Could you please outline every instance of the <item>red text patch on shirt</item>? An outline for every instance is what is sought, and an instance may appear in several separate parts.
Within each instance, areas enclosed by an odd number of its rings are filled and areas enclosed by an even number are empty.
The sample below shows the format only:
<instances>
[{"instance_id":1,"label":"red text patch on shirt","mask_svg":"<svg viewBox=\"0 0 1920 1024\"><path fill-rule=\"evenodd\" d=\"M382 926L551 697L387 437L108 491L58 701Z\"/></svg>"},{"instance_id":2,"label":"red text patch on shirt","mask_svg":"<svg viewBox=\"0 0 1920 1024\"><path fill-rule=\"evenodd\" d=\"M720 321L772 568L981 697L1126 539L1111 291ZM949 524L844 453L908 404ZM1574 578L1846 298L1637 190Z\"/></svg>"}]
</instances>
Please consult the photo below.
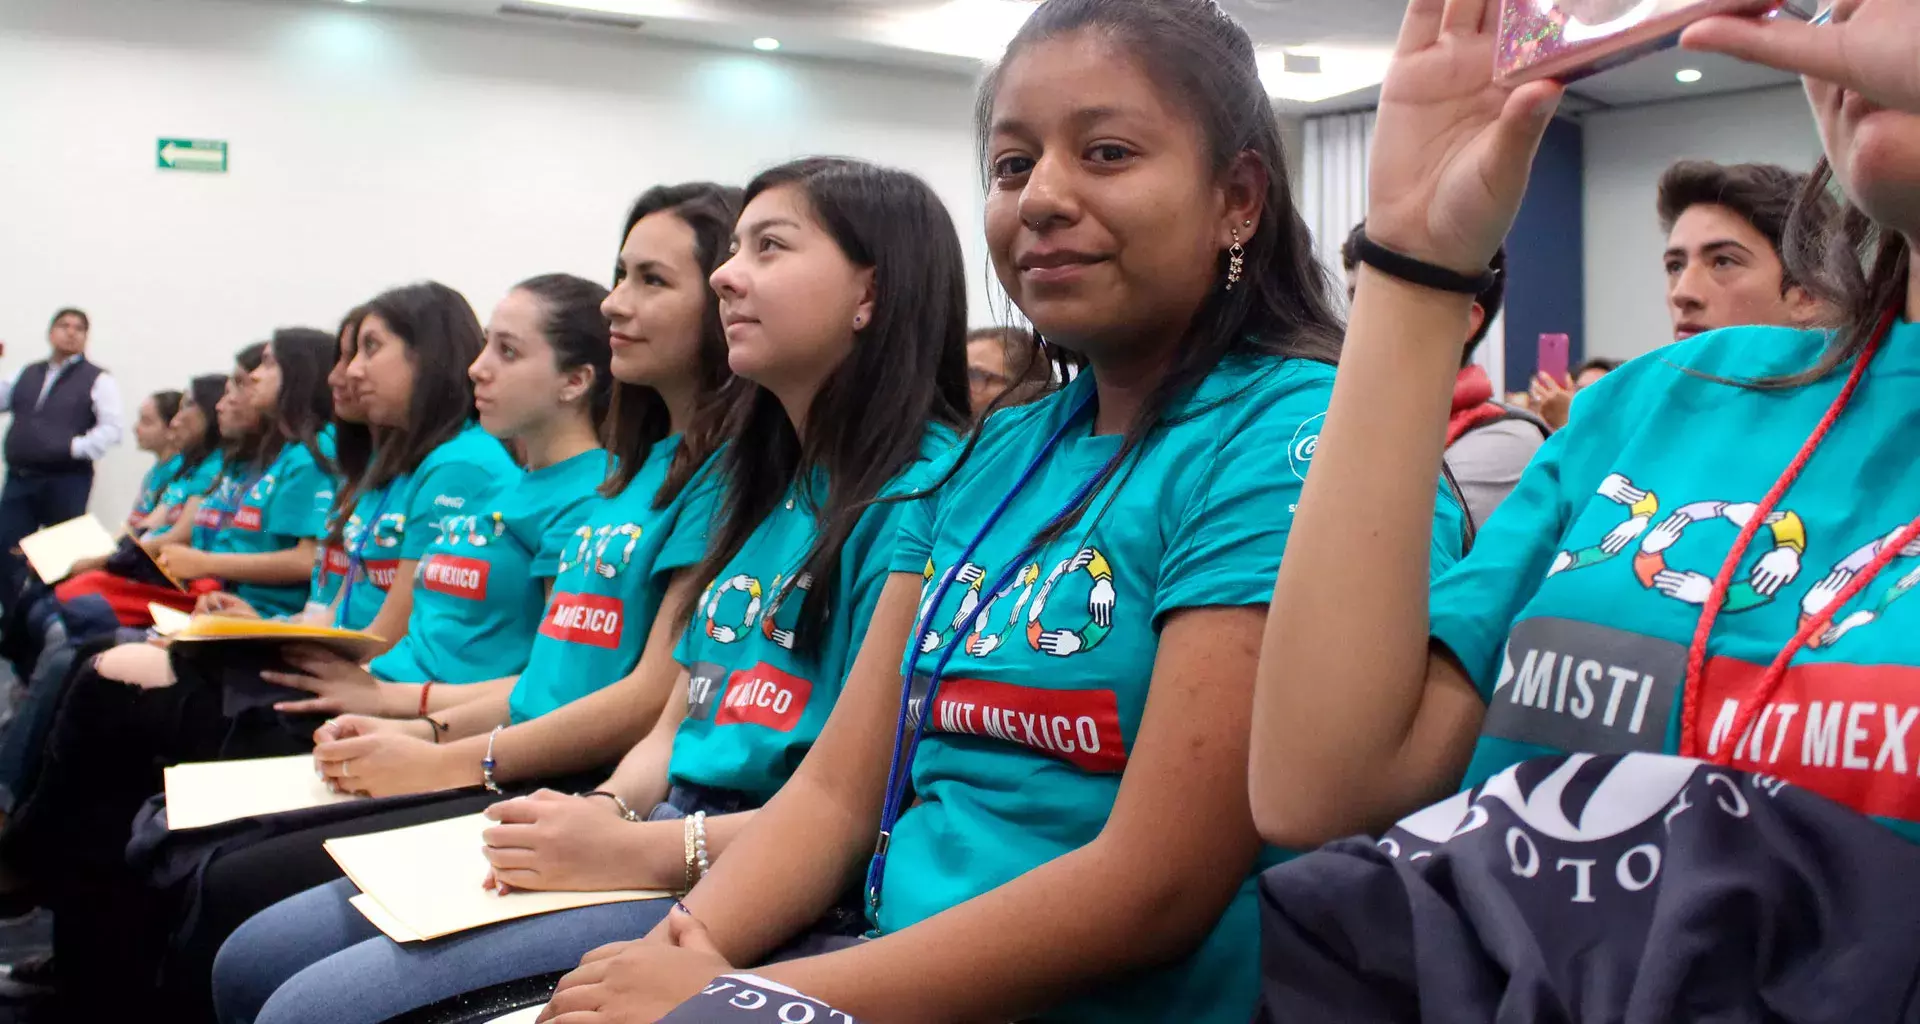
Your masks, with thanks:
<instances>
[{"instance_id":1,"label":"red text patch on shirt","mask_svg":"<svg viewBox=\"0 0 1920 1024\"><path fill-rule=\"evenodd\" d=\"M1868 666L1825 663L1791 667L1777 692L1733 748L1732 766L1783 778L1868 814L1920 822L1920 669L1882 665ZM1711 660L1701 692L1699 729L1709 756L1718 759L1735 740L1732 733L1740 700L1756 689L1765 667L1724 657Z\"/></svg>"},{"instance_id":2,"label":"red text patch on shirt","mask_svg":"<svg viewBox=\"0 0 1920 1024\"><path fill-rule=\"evenodd\" d=\"M398 560L384 560L380 561L367 561L363 563L366 576L377 588L383 591L390 590L396 578L398 564Z\"/></svg>"},{"instance_id":3,"label":"red text patch on shirt","mask_svg":"<svg viewBox=\"0 0 1920 1024\"><path fill-rule=\"evenodd\" d=\"M734 672L714 716L715 724L755 724L784 732L790 731L800 722L813 688L810 681L762 663L751 669Z\"/></svg>"},{"instance_id":4,"label":"red text patch on shirt","mask_svg":"<svg viewBox=\"0 0 1920 1024\"><path fill-rule=\"evenodd\" d=\"M619 646L623 622L623 601L614 597L563 592L554 594L540 629L542 635L563 641L613 649Z\"/></svg>"},{"instance_id":5,"label":"red text patch on shirt","mask_svg":"<svg viewBox=\"0 0 1920 1024\"><path fill-rule=\"evenodd\" d=\"M422 576L423 582L428 589L455 597L478 601L485 601L490 564L482 560L435 553L427 559Z\"/></svg>"},{"instance_id":6,"label":"red text patch on shirt","mask_svg":"<svg viewBox=\"0 0 1920 1024\"><path fill-rule=\"evenodd\" d=\"M348 553L344 548L337 546L329 546L324 549L323 571L328 575L345 577L349 572L351 563Z\"/></svg>"},{"instance_id":7,"label":"red text patch on shirt","mask_svg":"<svg viewBox=\"0 0 1920 1024\"><path fill-rule=\"evenodd\" d=\"M242 506L235 515L231 525L239 529L249 531L259 531L262 527L262 512L260 508L253 506Z\"/></svg>"},{"instance_id":8,"label":"red text patch on shirt","mask_svg":"<svg viewBox=\"0 0 1920 1024\"><path fill-rule=\"evenodd\" d=\"M1018 744L1065 761L1091 773L1123 772L1128 759L1121 733L1115 692L1108 690L1050 690L977 679L955 678L942 680L928 727L934 731L987 737Z\"/></svg>"},{"instance_id":9,"label":"red text patch on shirt","mask_svg":"<svg viewBox=\"0 0 1920 1024\"><path fill-rule=\"evenodd\" d=\"M203 503L197 510L194 521L195 526L207 529L217 529L221 528L222 514L218 508Z\"/></svg>"}]
</instances>

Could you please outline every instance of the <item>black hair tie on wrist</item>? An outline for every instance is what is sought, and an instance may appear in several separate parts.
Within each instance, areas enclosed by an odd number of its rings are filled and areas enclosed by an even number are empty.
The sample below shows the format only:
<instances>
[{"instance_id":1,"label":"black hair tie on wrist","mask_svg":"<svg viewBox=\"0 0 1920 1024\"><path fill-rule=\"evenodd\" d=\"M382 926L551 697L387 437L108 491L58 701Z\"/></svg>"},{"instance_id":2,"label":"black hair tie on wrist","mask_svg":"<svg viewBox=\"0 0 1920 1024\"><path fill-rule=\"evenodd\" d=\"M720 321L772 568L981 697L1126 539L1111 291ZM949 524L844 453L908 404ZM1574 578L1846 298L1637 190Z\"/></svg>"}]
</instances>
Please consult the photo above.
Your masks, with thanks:
<instances>
[{"instance_id":1,"label":"black hair tie on wrist","mask_svg":"<svg viewBox=\"0 0 1920 1024\"><path fill-rule=\"evenodd\" d=\"M1476 276L1470 276L1385 248L1363 234L1354 243L1354 256L1357 262L1370 266L1390 276L1415 285L1444 292L1477 296L1491 288L1499 279L1499 271L1490 269Z\"/></svg>"}]
</instances>

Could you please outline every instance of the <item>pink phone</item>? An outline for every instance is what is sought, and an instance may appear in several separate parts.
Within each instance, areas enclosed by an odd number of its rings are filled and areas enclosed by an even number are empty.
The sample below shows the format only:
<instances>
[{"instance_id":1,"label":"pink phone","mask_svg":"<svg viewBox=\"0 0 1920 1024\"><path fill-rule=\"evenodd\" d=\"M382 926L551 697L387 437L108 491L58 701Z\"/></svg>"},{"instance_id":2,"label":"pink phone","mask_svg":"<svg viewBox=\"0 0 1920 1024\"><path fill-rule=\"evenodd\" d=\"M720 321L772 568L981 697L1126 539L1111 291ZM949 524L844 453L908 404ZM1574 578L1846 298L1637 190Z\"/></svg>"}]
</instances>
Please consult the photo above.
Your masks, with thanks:
<instances>
[{"instance_id":1,"label":"pink phone","mask_svg":"<svg viewBox=\"0 0 1920 1024\"><path fill-rule=\"evenodd\" d=\"M1761 15L1780 10L1801 17L1807 16L1808 0L1504 0L1496 68L1502 83L1510 86L1545 78L1568 83L1676 45L1681 31L1693 23L1717 15Z\"/></svg>"},{"instance_id":2,"label":"pink phone","mask_svg":"<svg viewBox=\"0 0 1920 1024\"><path fill-rule=\"evenodd\" d=\"M1565 382L1569 374L1570 346L1570 336L1566 334L1542 334L1539 338L1538 346L1537 365L1538 372L1548 374L1555 382Z\"/></svg>"}]
</instances>

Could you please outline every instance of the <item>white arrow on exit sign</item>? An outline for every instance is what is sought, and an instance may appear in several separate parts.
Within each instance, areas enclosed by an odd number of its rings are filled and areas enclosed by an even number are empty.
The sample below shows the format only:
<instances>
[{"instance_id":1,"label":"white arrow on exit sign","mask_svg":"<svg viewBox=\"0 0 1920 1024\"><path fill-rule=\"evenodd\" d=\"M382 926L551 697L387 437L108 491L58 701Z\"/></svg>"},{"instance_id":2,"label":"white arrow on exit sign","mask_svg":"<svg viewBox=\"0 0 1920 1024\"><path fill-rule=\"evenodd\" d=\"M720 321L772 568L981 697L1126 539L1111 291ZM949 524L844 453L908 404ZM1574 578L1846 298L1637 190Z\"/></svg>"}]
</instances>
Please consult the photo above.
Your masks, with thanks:
<instances>
[{"instance_id":1,"label":"white arrow on exit sign","mask_svg":"<svg viewBox=\"0 0 1920 1024\"><path fill-rule=\"evenodd\" d=\"M157 140L157 168L167 170L182 170L223 173L228 169L228 142L221 140L162 139Z\"/></svg>"}]
</instances>

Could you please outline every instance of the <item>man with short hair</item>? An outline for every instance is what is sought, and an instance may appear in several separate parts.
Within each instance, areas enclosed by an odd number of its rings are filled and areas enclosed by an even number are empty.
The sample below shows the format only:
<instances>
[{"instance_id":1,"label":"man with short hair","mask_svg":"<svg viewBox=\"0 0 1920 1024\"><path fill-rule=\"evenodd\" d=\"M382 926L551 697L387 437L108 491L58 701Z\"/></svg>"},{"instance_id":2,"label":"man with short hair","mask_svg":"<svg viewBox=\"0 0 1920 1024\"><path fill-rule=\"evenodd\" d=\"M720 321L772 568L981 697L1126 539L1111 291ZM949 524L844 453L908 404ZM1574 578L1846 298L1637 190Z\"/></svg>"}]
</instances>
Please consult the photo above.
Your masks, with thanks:
<instances>
[{"instance_id":1,"label":"man with short hair","mask_svg":"<svg viewBox=\"0 0 1920 1024\"><path fill-rule=\"evenodd\" d=\"M70 307L55 314L48 331L52 357L29 365L0 384L0 412L11 412L13 418L3 441L7 476L0 494L0 583L7 587L0 600L11 598L18 584L21 567L13 551L22 538L42 528L80 516L86 512L96 462L121 440L124 420L119 390L112 376L85 358L91 323L85 312Z\"/></svg>"},{"instance_id":2,"label":"man with short hair","mask_svg":"<svg viewBox=\"0 0 1920 1024\"><path fill-rule=\"evenodd\" d=\"M1503 246L1496 254L1491 266L1495 273L1494 283L1474 299L1454 391L1445 462L1465 500L1471 521L1476 528L1485 522L1510 493L1550 432L1544 424L1525 411L1494 401L1494 386L1485 370L1471 361L1501 312L1504 300L1507 255ZM1356 247L1365 230L1365 222L1355 227L1341 250L1351 301L1357 264Z\"/></svg>"},{"instance_id":3,"label":"man with short hair","mask_svg":"<svg viewBox=\"0 0 1920 1024\"><path fill-rule=\"evenodd\" d=\"M1810 177L1770 163L1727 165L1689 159L1672 165L1660 179L1658 211L1669 238L1664 257L1668 283L1668 302L1676 341L1729 326L1766 325L1804 328L1817 324L1827 314L1824 305L1785 267L1783 244L1791 214ZM1827 215L1833 212L1833 200L1822 195L1815 200Z\"/></svg>"},{"instance_id":4,"label":"man with short hair","mask_svg":"<svg viewBox=\"0 0 1920 1024\"><path fill-rule=\"evenodd\" d=\"M1031 332L1015 327L985 327L970 331L967 337L967 354L972 412L977 420L999 401L999 408L1008 408L1034 401L1046 394L1054 384L1051 364L1042 355L1037 341Z\"/></svg>"}]
</instances>

